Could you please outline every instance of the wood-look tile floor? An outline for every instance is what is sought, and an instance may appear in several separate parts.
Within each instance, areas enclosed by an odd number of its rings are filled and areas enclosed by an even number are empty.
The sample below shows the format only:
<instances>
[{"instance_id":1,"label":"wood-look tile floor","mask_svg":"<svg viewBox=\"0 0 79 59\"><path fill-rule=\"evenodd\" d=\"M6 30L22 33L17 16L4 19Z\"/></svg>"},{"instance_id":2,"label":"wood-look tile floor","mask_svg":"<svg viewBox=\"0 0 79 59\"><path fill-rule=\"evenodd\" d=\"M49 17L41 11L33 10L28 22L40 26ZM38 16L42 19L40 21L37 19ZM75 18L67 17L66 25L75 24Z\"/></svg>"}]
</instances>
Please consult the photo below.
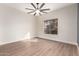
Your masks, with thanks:
<instances>
[{"instance_id":1,"label":"wood-look tile floor","mask_svg":"<svg viewBox=\"0 0 79 59\"><path fill-rule=\"evenodd\" d=\"M77 56L78 55L77 48L76 46L62 43L49 40L34 38L36 39L28 40L30 41L27 40L16 42L3 45L0 46L0 56Z\"/></svg>"}]
</instances>

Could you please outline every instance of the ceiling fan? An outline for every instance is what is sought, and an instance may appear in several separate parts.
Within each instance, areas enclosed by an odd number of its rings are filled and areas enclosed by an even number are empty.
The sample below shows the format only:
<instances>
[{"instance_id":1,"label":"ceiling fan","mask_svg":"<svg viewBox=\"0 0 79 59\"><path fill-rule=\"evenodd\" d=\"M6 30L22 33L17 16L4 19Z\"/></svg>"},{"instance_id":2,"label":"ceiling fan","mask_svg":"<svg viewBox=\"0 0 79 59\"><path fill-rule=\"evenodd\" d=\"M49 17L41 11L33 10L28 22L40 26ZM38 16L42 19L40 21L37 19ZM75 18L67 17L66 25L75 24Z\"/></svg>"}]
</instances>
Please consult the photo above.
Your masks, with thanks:
<instances>
[{"instance_id":1,"label":"ceiling fan","mask_svg":"<svg viewBox=\"0 0 79 59\"><path fill-rule=\"evenodd\" d=\"M35 4L31 3L30 2L31 6L33 6L32 10L31 8L24 8L27 10L31 10L31 11L26 13L31 14L32 12L34 16L43 14L47 13L47 11L51 10L49 8L45 9L43 9L43 8L45 4L45 3L40 4L42 3L37 3Z\"/></svg>"}]
</instances>

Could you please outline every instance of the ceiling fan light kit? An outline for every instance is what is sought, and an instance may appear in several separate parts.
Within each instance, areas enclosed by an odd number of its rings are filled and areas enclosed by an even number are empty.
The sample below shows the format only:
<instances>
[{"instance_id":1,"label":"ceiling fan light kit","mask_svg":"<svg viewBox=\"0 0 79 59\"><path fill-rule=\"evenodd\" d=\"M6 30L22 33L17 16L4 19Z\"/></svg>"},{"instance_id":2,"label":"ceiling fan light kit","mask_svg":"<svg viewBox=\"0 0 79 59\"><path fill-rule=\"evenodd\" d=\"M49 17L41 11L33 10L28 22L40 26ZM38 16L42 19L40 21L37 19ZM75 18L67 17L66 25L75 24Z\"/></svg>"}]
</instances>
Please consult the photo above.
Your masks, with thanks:
<instances>
[{"instance_id":1,"label":"ceiling fan light kit","mask_svg":"<svg viewBox=\"0 0 79 59\"><path fill-rule=\"evenodd\" d=\"M30 3L33 8L31 9L31 8L25 8L26 10L30 10L30 12L27 12L28 14L32 14L33 13L34 16L38 16L47 13L47 11L49 11L50 9L48 8L47 9L43 9L44 6L45 4L45 3L42 3L42 4L41 3L35 3L34 5L33 3ZM41 4L41 5L40 4Z\"/></svg>"}]
</instances>

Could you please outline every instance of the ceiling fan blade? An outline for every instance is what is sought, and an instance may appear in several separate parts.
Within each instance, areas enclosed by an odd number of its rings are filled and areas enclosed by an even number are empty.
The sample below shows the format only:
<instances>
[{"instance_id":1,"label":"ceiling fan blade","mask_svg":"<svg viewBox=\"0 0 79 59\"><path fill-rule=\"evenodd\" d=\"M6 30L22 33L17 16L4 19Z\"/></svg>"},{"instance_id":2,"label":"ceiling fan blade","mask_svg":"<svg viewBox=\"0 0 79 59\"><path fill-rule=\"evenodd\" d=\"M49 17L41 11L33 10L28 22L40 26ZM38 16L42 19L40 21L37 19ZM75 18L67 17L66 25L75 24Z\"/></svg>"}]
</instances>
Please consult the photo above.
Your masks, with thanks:
<instances>
[{"instance_id":1,"label":"ceiling fan blade","mask_svg":"<svg viewBox=\"0 0 79 59\"><path fill-rule=\"evenodd\" d=\"M41 3L43 4L40 6L40 10L45 4L46 3Z\"/></svg>"},{"instance_id":2,"label":"ceiling fan blade","mask_svg":"<svg viewBox=\"0 0 79 59\"><path fill-rule=\"evenodd\" d=\"M35 10L34 10L30 12L26 12L29 14L35 12Z\"/></svg>"},{"instance_id":3,"label":"ceiling fan blade","mask_svg":"<svg viewBox=\"0 0 79 59\"><path fill-rule=\"evenodd\" d=\"M26 8L25 9L29 10L33 10L35 9Z\"/></svg>"},{"instance_id":4,"label":"ceiling fan blade","mask_svg":"<svg viewBox=\"0 0 79 59\"><path fill-rule=\"evenodd\" d=\"M34 17L36 14L37 13L34 13Z\"/></svg>"},{"instance_id":5,"label":"ceiling fan blade","mask_svg":"<svg viewBox=\"0 0 79 59\"><path fill-rule=\"evenodd\" d=\"M38 14L41 15L41 13Z\"/></svg>"},{"instance_id":6,"label":"ceiling fan blade","mask_svg":"<svg viewBox=\"0 0 79 59\"><path fill-rule=\"evenodd\" d=\"M51 9L49 9L42 9L39 11L47 11Z\"/></svg>"},{"instance_id":7,"label":"ceiling fan blade","mask_svg":"<svg viewBox=\"0 0 79 59\"><path fill-rule=\"evenodd\" d=\"M36 9L35 5L32 3L30 4Z\"/></svg>"},{"instance_id":8,"label":"ceiling fan blade","mask_svg":"<svg viewBox=\"0 0 79 59\"><path fill-rule=\"evenodd\" d=\"M43 13L47 13L48 12L40 11Z\"/></svg>"},{"instance_id":9,"label":"ceiling fan blade","mask_svg":"<svg viewBox=\"0 0 79 59\"><path fill-rule=\"evenodd\" d=\"M37 4L37 8L38 10L39 3L35 3Z\"/></svg>"}]
</instances>

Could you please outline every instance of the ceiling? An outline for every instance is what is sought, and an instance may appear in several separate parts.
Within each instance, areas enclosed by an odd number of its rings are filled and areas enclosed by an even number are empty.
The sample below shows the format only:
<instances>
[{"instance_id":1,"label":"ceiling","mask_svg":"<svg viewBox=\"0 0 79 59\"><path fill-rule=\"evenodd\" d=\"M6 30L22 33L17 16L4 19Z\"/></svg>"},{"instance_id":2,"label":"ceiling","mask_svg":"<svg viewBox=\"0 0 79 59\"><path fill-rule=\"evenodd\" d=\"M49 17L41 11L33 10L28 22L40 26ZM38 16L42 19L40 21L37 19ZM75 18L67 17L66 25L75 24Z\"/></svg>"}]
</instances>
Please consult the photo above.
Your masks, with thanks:
<instances>
[{"instance_id":1,"label":"ceiling","mask_svg":"<svg viewBox=\"0 0 79 59\"><path fill-rule=\"evenodd\" d=\"M4 3L2 4L10 7L15 8L22 11L26 12L26 13L30 11L25 9L26 8L33 8L32 4L31 6L30 3ZM73 4L71 3L46 3L44 7L41 9L45 8L49 8L52 9L48 12L50 12L57 9L67 6Z\"/></svg>"}]
</instances>

